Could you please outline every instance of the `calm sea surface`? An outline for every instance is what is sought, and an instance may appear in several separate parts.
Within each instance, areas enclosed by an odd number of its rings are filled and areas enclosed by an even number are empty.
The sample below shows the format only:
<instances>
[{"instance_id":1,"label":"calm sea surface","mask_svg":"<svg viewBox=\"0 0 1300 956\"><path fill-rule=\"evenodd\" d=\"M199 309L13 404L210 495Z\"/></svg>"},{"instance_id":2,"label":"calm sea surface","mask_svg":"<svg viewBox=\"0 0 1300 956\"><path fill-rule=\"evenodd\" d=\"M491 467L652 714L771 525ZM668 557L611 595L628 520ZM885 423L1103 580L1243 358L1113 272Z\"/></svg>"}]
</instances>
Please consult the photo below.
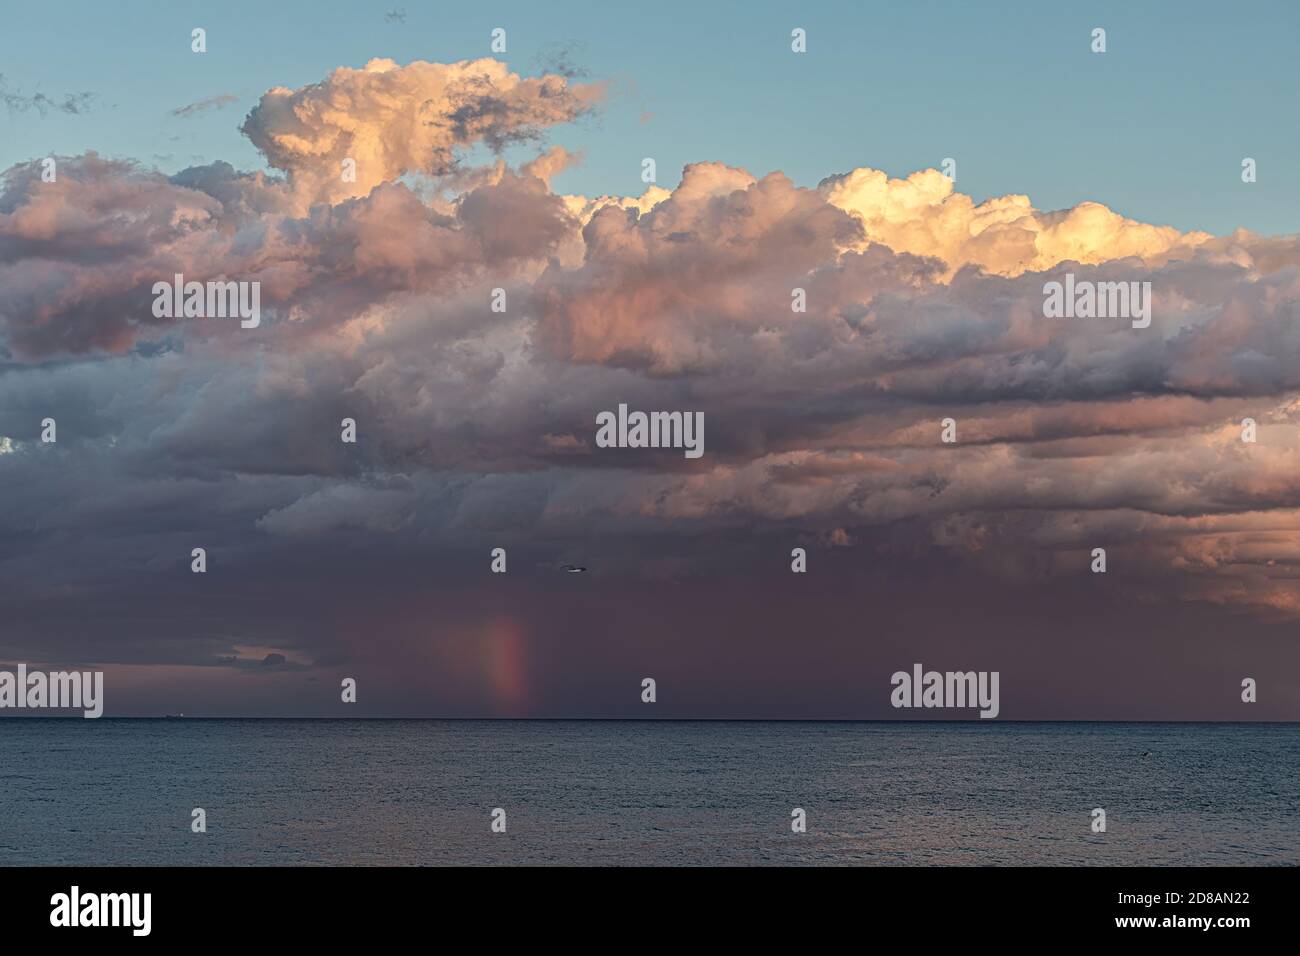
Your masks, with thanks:
<instances>
[{"instance_id":1,"label":"calm sea surface","mask_svg":"<svg viewBox=\"0 0 1300 956\"><path fill-rule=\"evenodd\" d=\"M369 721L0 719L0 865L293 864L1141 864L1300 864L1300 725L919 723ZM1090 810L1106 808L1108 833L1090 833ZM491 833L489 814L495 806L506 810L507 833ZM191 809L207 810L208 833L191 833ZM807 810L808 833L791 833L793 807Z\"/></svg>"}]
</instances>

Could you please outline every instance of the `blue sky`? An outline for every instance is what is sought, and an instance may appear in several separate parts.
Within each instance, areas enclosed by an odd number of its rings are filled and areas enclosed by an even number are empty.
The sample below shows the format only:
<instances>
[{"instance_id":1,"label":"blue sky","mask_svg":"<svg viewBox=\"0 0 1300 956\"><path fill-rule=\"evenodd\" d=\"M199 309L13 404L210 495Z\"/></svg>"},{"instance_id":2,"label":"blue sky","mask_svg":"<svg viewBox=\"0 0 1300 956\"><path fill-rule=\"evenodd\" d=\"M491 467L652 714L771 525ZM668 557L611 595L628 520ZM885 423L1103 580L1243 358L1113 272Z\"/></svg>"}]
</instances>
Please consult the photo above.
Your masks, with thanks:
<instances>
[{"instance_id":1,"label":"blue sky","mask_svg":"<svg viewBox=\"0 0 1300 956\"><path fill-rule=\"evenodd\" d=\"M340 65L359 66L373 56L450 61L487 55L491 28L507 29L511 67L528 73L561 48L593 78L611 81L611 96L598 118L551 132L549 141L586 151L586 163L557 180L557 189L588 193L640 193L640 158L656 157L662 186L674 184L684 163L709 159L741 165L759 174L779 168L801 185L865 164L899 175L956 157L959 189L977 197L1026 192L1040 209L1060 208L1093 198L1138 219L1222 233L1239 225L1266 233L1295 232L1300 199L1299 71L1295 70L1296 4L1261 2L1241 11L1223 3L968 4L964 3L658 3L650 5L512 2L460 6L415 2L125 3L67 3L57 15L37 4L6 10L0 57L9 93L96 93L99 105L86 116L0 111L0 167L52 152L130 156L169 170L218 159L257 169L261 159L236 127L266 88L312 84ZM238 98L223 109L185 119L169 118L172 109L224 93ZM1238 173L1243 155L1259 161L1259 182L1244 187ZM788 50L793 26L808 29L809 52L799 57ZM1088 35L1095 25L1108 29L1108 53L1091 54ZM191 27L208 29L209 53L189 52ZM404 23L386 20L388 10L405 11Z\"/></svg>"}]
</instances>

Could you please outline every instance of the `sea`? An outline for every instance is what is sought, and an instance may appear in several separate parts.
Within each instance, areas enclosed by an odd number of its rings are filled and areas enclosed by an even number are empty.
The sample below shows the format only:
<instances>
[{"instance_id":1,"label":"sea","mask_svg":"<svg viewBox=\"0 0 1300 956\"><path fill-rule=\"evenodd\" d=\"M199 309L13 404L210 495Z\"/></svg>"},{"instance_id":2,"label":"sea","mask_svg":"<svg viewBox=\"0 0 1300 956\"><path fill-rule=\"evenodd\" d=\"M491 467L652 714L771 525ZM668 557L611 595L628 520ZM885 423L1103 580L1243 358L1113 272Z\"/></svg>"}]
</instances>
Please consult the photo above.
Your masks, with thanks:
<instances>
[{"instance_id":1,"label":"sea","mask_svg":"<svg viewBox=\"0 0 1300 956\"><path fill-rule=\"evenodd\" d=\"M885 722L142 719L19 718L0 720L0 865L136 866L141 865L607 865L626 866L845 865L1300 865L1300 724ZM1093 832L1098 808L1105 813L1105 832ZM195 833L196 809L201 809L206 831ZM800 809L807 832L794 832Z\"/></svg>"}]
</instances>

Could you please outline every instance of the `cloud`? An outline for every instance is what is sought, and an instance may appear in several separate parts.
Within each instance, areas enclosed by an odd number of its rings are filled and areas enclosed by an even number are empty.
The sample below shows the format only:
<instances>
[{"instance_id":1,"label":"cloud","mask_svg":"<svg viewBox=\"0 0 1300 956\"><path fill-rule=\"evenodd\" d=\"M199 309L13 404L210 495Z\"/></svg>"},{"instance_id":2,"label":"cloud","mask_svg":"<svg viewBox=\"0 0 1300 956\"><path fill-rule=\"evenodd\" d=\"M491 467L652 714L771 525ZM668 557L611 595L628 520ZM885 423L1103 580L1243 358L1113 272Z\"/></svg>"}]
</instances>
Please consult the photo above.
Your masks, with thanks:
<instances>
[{"instance_id":1,"label":"cloud","mask_svg":"<svg viewBox=\"0 0 1300 956\"><path fill-rule=\"evenodd\" d=\"M789 310L790 290L820 265L833 264L841 250L855 242L861 230L849 216L824 202L814 191L797 189L780 173L757 180L744 171L712 162L688 166L676 191L646 212L610 205L597 210L584 229L585 260L578 270L549 270L538 285L542 303L541 340L555 354L578 360L642 366L663 374L720 363L729 343L758 329L780 302Z\"/></svg>"},{"instance_id":2,"label":"cloud","mask_svg":"<svg viewBox=\"0 0 1300 956\"><path fill-rule=\"evenodd\" d=\"M565 170L581 163L583 156L579 154L570 153L561 146L555 146L522 166L520 171L525 175L532 176L541 180L549 186L552 178Z\"/></svg>"},{"instance_id":3,"label":"cloud","mask_svg":"<svg viewBox=\"0 0 1300 956\"><path fill-rule=\"evenodd\" d=\"M28 112L34 110L44 119L52 111L72 115L80 115L90 111L97 98L96 94L88 91L66 94L61 97L52 98L39 91L33 94L24 94L21 90L9 88L3 74L0 74L0 100L11 114Z\"/></svg>"},{"instance_id":4,"label":"cloud","mask_svg":"<svg viewBox=\"0 0 1300 956\"><path fill-rule=\"evenodd\" d=\"M236 102L239 98L231 94L219 94L169 111L169 115L174 117L185 118L204 112L219 110L232 103Z\"/></svg>"},{"instance_id":5,"label":"cloud","mask_svg":"<svg viewBox=\"0 0 1300 956\"><path fill-rule=\"evenodd\" d=\"M415 61L402 67L390 59L372 59L361 69L339 68L322 82L296 90L277 88L266 93L245 120L242 129L273 166L288 173L303 204L364 196L377 185L415 172L438 176L456 168L456 150L480 142L495 150L537 137L544 128L570 121L590 110L603 93L600 85L573 84L558 74L523 79L497 60L485 59L448 64ZM355 161L355 181L344 181L341 164L348 159Z\"/></svg>"},{"instance_id":6,"label":"cloud","mask_svg":"<svg viewBox=\"0 0 1300 956\"><path fill-rule=\"evenodd\" d=\"M273 534L292 535L310 535L346 528L383 532L395 531L410 518L408 507L411 502L411 494L400 489L369 489L346 485L335 485L307 495L284 508L273 510L256 522L257 526Z\"/></svg>"},{"instance_id":7,"label":"cloud","mask_svg":"<svg viewBox=\"0 0 1300 956\"><path fill-rule=\"evenodd\" d=\"M39 161L15 166L6 173L0 200L0 325L8 351L20 359L95 349L112 352L127 349L141 328L151 326L151 282L206 257L226 258L234 238L202 227L220 208L209 196L172 185L162 176L127 162L104 160L92 153L79 158L56 157L60 174L54 183L43 183Z\"/></svg>"},{"instance_id":8,"label":"cloud","mask_svg":"<svg viewBox=\"0 0 1300 956\"><path fill-rule=\"evenodd\" d=\"M8 494L0 522L0 611L52 651L189 667L223 661L368 661L385 672L445 660L475 675L479 609L509 601L477 577L492 547L509 546L512 575L570 560L643 609L667 603L650 585L724 596L745 577L756 629L777 616L783 556L798 542L868 580L892 574L877 607L903 622L934 580L978 599L1053 594L1077 616L1097 612L1078 580L1094 546L1109 548L1112 597L1129 609L1208 606L1264 623L1300 615L1300 236L1206 235L1135 222L1094 203L1048 214L1017 195L975 203L933 169L898 180L866 166L801 189L783 175L705 161L688 165L675 189L651 187L639 196L558 195L549 184L575 157L558 145L521 164L465 168L456 151L475 142L497 146L582 115L598 93L555 76L523 80L493 60L445 65L375 61L296 91L270 91L244 124L282 178L214 163L171 175L94 154L58 158L58 182L43 183L38 162L7 170L0 201L0 481ZM175 273L260 281L265 319L257 331L214 320L154 320L150 285ZM593 447L595 414L617 407L702 411L708 423L705 458ZM1043 284L1069 271L1082 280L1151 282L1153 323L1043 317ZM51 609L70 607L103 621L157 595L156 617L95 646ZM502 617L511 621L570 620L576 600L550 574ZM202 541L218 574L193 582L185 556ZM183 646L169 636L177 620L198 621ZM356 184L336 176L345 156L359 159ZM44 417L58 419L58 444L39 441ZM338 441L343 417L357 419L357 444ZM410 173L442 177L437 191L401 180ZM1258 421L1259 441L1240 441L1245 417ZM940 441L943 419L956 420L957 444ZM197 600L218 602L209 617L192 614Z\"/></svg>"},{"instance_id":9,"label":"cloud","mask_svg":"<svg viewBox=\"0 0 1300 956\"><path fill-rule=\"evenodd\" d=\"M534 69L539 72L559 75L569 80L586 77L590 73L587 69L579 65L577 61L582 58L586 51L585 44L570 41L566 42L547 44L533 62Z\"/></svg>"},{"instance_id":10,"label":"cloud","mask_svg":"<svg viewBox=\"0 0 1300 956\"><path fill-rule=\"evenodd\" d=\"M1208 233L1179 233L1176 229L1145 224L1124 218L1097 202L1085 202L1069 210L1046 214L1034 209L1024 195L1002 196L976 204L968 196L955 192L952 179L933 169L918 171L903 179L892 179L879 170L861 168L844 175L829 177L818 187L829 203L853 215L863 226L864 242L880 242L896 251L939 258L947 264L949 276L966 265L976 265L991 273L1008 276L1047 269L1067 260L1090 264L1135 257L1154 264L1188 253L1211 238Z\"/></svg>"}]
</instances>

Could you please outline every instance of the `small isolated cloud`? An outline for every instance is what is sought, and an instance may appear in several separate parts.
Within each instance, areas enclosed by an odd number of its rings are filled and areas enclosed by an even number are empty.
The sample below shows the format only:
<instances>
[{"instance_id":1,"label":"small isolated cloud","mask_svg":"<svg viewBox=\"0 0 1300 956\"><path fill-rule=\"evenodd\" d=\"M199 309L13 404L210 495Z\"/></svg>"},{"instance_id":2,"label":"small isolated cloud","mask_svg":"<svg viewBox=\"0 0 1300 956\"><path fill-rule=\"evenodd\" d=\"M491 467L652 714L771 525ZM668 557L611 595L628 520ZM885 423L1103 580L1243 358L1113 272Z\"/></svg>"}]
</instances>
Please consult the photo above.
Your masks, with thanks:
<instances>
[{"instance_id":1,"label":"small isolated cloud","mask_svg":"<svg viewBox=\"0 0 1300 956\"><path fill-rule=\"evenodd\" d=\"M221 109L228 105L237 101L237 97L232 94L219 94L169 111L170 116L181 118L189 117L197 114Z\"/></svg>"},{"instance_id":2,"label":"small isolated cloud","mask_svg":"<svg viewBox=\"0 0 1300 956\"><path fill-rule=\"evenodd\" d=\"M234 653L221 653L205 661L206 665L238 669L245 672L254 672L266 670L303 671L311 668L311 660L293 651L285 652L255 646L235 645L232 649Z\"/></svg>"}]
</instances>

